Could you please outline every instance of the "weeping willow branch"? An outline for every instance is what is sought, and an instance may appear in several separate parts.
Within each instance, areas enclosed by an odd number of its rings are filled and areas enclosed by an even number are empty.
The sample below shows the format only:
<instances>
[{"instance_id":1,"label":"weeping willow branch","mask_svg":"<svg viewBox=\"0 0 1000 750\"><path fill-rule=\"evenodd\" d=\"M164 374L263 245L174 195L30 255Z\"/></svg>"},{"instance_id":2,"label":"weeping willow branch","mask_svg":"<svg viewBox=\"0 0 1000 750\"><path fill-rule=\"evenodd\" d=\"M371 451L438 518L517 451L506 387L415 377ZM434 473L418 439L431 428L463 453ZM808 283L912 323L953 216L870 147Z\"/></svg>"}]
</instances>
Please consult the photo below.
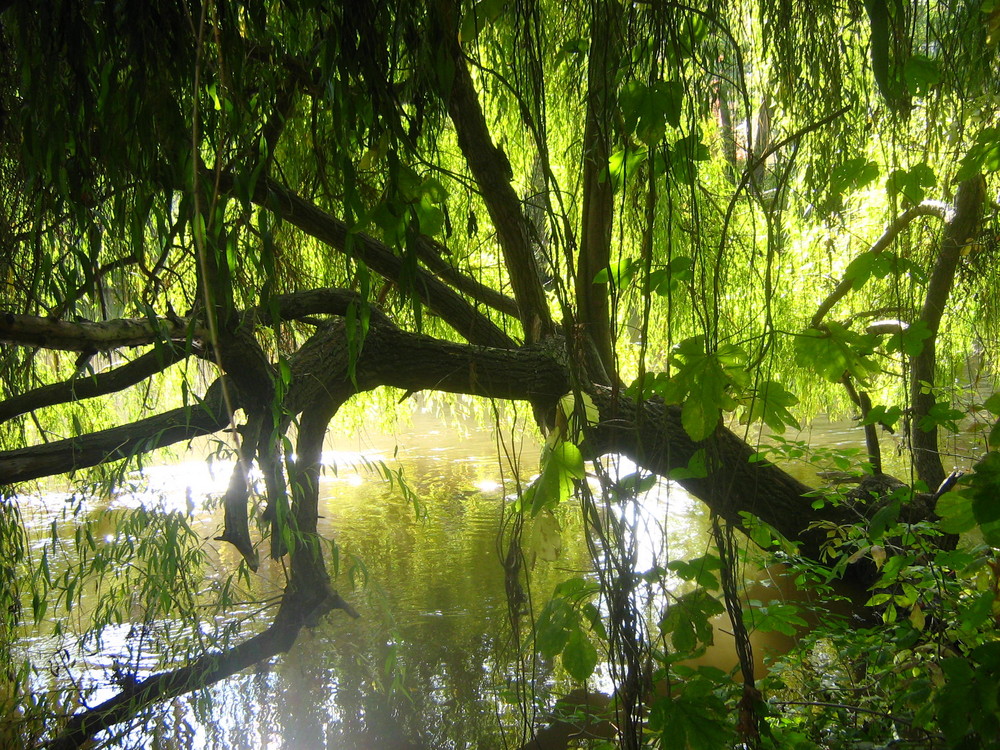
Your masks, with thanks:
<instances>
[{"instance_id":1,"label":"weeping willow branch","mask_svg":"<svg viewBox=\"0 0 1000 750\"><path fill-rule=\"evenodd\" d=\"M143 381L193 354L185 346L169 343L158 345L151 351L122 366L90 376L76 377L63 382L41 387L12 397L0 403L0 423L33 410L55 405L92 398L121 391Z\"/></svg>"}]
</instances>

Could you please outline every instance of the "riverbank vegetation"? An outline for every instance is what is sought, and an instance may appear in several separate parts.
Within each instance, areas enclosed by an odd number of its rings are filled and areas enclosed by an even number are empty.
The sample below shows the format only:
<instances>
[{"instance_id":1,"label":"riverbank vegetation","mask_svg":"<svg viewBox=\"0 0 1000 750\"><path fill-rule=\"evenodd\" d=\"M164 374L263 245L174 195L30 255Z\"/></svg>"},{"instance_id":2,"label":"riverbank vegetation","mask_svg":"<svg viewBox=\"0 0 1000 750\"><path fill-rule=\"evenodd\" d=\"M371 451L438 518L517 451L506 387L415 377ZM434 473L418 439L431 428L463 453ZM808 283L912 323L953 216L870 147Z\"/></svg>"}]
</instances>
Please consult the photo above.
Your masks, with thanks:
<instances>
[{"instance_id":1,"label":"riverbank vegetation","mask_svg":"<svg viewBox=\"0 0 1000 750\"><path fill-rule=\"evenodd\" d=\"M515 483L497 532L514 665L502 678L507 743L531 747L532 737L630 747L998 747L1000 567L1000 397L994 391L999 305L997 203L1000 4L956 1L726 2L509 1L104 3L0 3L0 383L0 521L4 732L52 749L121 742L165 700L201 689L291 649L304 630L364 615L344 588L335 536L320 531L319 486L330 421L361 404L390 416L422 392L475 398L544 442L537 478ZM84 522L46 544L28 544L19 515L24 496L52 476L71 483L78 502L119 492L164 450L230 460L215 546L192 529L202 507L127 513L101 538ZM50 690L17 639L33 621L97 644L107 627L129 624L158 661L116 671L112 693L94 704L69 679ZM660 479L699 498L712 514L705 554L636 567L636 507ZM748 554L812 588L817 611L747 598L742 572ZM586 535L594 563L545 592L530 590L529 568L556 559L567 528ZM857 451L832 451L792 437L822 411L856 418ZM252 624L226 618L267 559L280 561L283 579ZM794 651L758 675L749 635L757 628L798 635ZM719 615L737 643L731 671L689 665L713 640ZM535 705L553 678L611 689L613 694ZM834 615L837 580L865 593L851 615ZM234 553L225 576L201 585L223 549ZM408 493L406 479L383 466L384 479ZM82 590L97 590L97 604L81 613Z\"/></svg>"}]
</instances>

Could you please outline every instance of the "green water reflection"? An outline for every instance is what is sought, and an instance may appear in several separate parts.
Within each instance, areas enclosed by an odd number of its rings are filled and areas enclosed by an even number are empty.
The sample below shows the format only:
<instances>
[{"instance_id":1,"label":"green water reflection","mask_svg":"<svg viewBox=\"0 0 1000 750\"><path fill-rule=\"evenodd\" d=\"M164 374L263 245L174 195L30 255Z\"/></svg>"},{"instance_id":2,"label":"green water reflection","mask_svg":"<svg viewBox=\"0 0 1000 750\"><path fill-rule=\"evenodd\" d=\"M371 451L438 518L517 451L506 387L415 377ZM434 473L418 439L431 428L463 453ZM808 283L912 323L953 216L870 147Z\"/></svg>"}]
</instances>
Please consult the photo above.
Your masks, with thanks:
<instances>
[{"instance_id":1,"label":"green water reflection","mask_svg":"<svg viewBox=\"0 0 1000 750\"><path fill-rule=\"evenodd\" d=\"M518 674L510 642L504 578L498 536L514 485L512 466L499 460L495 434L485 429L456 434L428 415L419 415L400 438L335 440L325 458L327 469L321 485L321 532L337 543L338 589L363 615L355 621L336 611L313 630L304 631L291 653L194 696L182 697L157 710L152 721L108 746L302 749L399 747L492 748L520 743L518 706L507 692ZM702 506L678 488L660 482L649 495L636 524L639 539L636 570L646 570L657 560L693 558L708 551L707 518ZM537 563L530 574L537 611L559 580L591 570L579 510L568 503L561 513L563 548L558 561ZM74 677L99 684L91 705L113 694L108 667L129 639L111 630L100 655L92 654L74 664ZM264 561L254 583L259 595L277 594L283 575L280 562ZM537 470L538 446L528 442L499 451L520 456L519 472L523 481ZM228 546L212 550L217 572L207 571L205 586L215 585L238 561ZM566 688L550 664L535 664L530 677L537 689ZM736 661L731 647L721 635L718 648L707 660L729 670ZM117 510L96 506L89 511L110 534ZM42 512L32 523L43 544L52 518ZM41 637L32 646L38 656L63 646ZM266 611L244 628L251 632L266 626L270 616ZM830 441L854 442L861 433L830 433ZM200 529L206 539L216 535L217 518ZM764 587L755 598L782 597L781 591ZM235 610L232 615L249 616L254 610Z\"/></svg>"}]
</instances>

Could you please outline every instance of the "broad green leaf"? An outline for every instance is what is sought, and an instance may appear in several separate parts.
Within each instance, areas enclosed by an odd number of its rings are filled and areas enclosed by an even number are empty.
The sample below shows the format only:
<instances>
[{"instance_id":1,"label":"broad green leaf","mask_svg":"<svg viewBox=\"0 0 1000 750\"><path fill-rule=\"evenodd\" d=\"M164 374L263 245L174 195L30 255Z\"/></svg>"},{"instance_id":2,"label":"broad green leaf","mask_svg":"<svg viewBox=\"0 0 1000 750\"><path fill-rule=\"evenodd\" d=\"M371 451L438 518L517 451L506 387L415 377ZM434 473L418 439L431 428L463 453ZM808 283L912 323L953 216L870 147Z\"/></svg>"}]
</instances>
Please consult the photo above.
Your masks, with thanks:
<instances>
[{"instance_id":1,"label":"broad green leaf","mask_svg":"<svg viewBox=\"0 0 1000 750\"><path fill-rule=\"evenodd\" d=\"M666 268L659 268L649 273L649 286L651 291L661 296L666 296L675 290L680 284L693 278L693 260L686 256L678 256L671 259Z\"/></svg>"},{"instance_id":2,"label":"broad green leaf","mask_svg":"<svg viewBox=\"0 0 1000 750\"><path fill-rule=\"evenodd\" d=\"M542 462L543 466L540 476L524 494L523 502L531 508L531 515L536 516L542 509L551 507L567 499L573 491L573 480L585 478L584 462L579 449L572 442L561 441L546 450Z\"/></svg>"},{"instance_id":3,"label":"broad green leaf","mask_svg":"<svg viewBox=\"0 0 1000 750\"><path fill-rule=\"evenodd\" d=\"M743 610L743 620L748 629L760 631L776 631L788 636L794 636L798 630L807 628L808 624L799 614L799 609L797 605L777 601L773 601L766 605L752 606Z\"/></svg>"},{"instance_id":4,"label":"broad green leaf","mask_svg":"<svg viewBox=\"0 0 1000 750\"><path fill-rule=\"evenodd\" d=\"M902 331L892 334L886 343L886 350L890 352L902 352L912 357L920 354L924 346L924 341L930 337L932 333L923 320L916 320Z\"/></svg>"},{"instance_id":5,"label":"broad green leaf","mask_svg":"<svg viewBox=\"0 0 1000 750\"><path fill-rule=\"evenodd\" d=\"M985 127L977 136L974 144L962 161L959 169L955 177L955 181L963 181L983 172L994 172L1000 169L1000 127Z\"/></svg>"},{"instance_id":6,"label":"broad green leaf","mask_svg":"<svg viewBox=\"0 0 1000 750\"><path fill-rule=\"evenodd\" d=\"M628 178L634 176L643 162L647 157L647 150L631 146L627 146L615 152L609 156L606 176L602 171L601 179L610 178L614 189L618 191Z\"/></svg>"},{"instance_id":7,"label":"broad green leaf","mask_svg":"<svg viewBox=\"0 0 1000 750\"><path fill-rule=\"evenodd\" d=\"M914 205L918 204L925 199L925 188L935 187L937 180L933 169L925 163L921 163L908 170L899 169L892 171L887 179L886 186L887 191L890 196L902 195L904 202Z\"/></svg>"},{"instance_id":8,"label":"broad green leaf","mask_svg":"<svg viewBox=\"0 0 1000 750\"><path fill-rule=\"evenodd\" d=\"M966 479L970 486L969 493L973 496L972 508L973 514L977 522L983 526L1000 520L1000 452L991 451L975 465L972 475Z\"/></svg>"},{"instance_id":9,"label":"broad green leaf","mask_svg":"<svg viewBox=\"0 0 1000 750\"><path fill-rule=\"evenodd\" d=\"M976 521L973 511L971 497L956 491L950 491L941 495L936 502L935 512L940 518L938 525L944 533L957 534L968 531L975 527Z\"/></svg>"},{"instance_id":10,"label":"broad green leaf","mask_svg":"<svg viewBox=\"0 0 1000 750\"><path fill-rule=\"evenodd\" d=\"M707 590L716 590L720 587L718 580L712 571L721 569L721 560L715 555L707 554L689 561L681 560L672 561L667 564L667 568L673 571L682 579L686 581L694 581L698 586Z\"/></svg>"},{"instance_id":11,"label":"broad green leaf","mask_svg":"<svg viewBox=\"0 0 1000 750\"><path fill-rule=\"evenodd\" d=\"M569 630L567 641L562 652L562 664L572 678L580 682L586 681L593 673L598 661L597 650L580 627Z\"/></svg>"},{"instance_id":12,"label":"broad green leaf","mask_svg":"<svg viewBox=\"0 0 1000 750\"><path fill-rule=\"evenodd\" d=\"M703 448L699 448L694 453L686 466L673 469L669 472L668 478L674 481L681 481L687 479L700 479L708 476L707 459L707 454Z\"/></svg>"},{"instance_id":13,"label":"broad green leaf","mask_svg":"<svg viewBox=\"0 0 1000 750\"><path fill-rule=\"evenodd\" d=\"M937 427L944 426L955 432L958 432L957 420L959 420L965 415L962 411L952 408L949 402L937 402L929 409L927 414L920 418L917 422L917 428L927 433Z\"/></svg>"},{"instance_id":14,"label":"broad green leaf","mask_svg":"<svg viewBox=\"0 0 1000 750\"><path fill-rule=\"evenodd\" d=\"M694 690L689 684L685 684L685 689L679 696L663 698L654 702L650 714L650 729L660 735L662 747L680 750L717 750L735 745L734 733L727 719L726 708L722 701L711 692Z\"/></svg>"},{"instance_id":15,"label":"broad green leaf","mask_svg":"<svg viewBox=\"0 0 1000 750\"><path fill-rule=\"evenodd\" d=\"M748 399L744 399L746 406L740 418L740 424L747 424L761 420L776 433L781 434L788 425L800 430L800 425L787 408L798 403L798 398L789 392L779 383L767 380L763 382Z\"/></svg>"},{"instance_id":16,"label":"broad green leaf","mask_svg":"<svg viewBox=\"0 0 1000 750\"><path fill-rule=\"evenodd\" d=\"M886 407L883 405L875 405L870 410L868 414L861 422L862 425L877 424L882 424L888 428L893 429L901 417L903 413L902 409L897 406Z\"/></svg>"},{"instance_id":17,"label":"broad green leaf","mask_svg":"<svg viewBox=\"0 0 1000 750\"><path fill-rule=\"evenodd\" d=\"M888 251L877 252L869 251L857 256L849 265L845 272L845 278L852 280L852 288L857 290L872 277L883 279L893 275L897 276L905 274L919 278L922 274L922 270L911 261Z\"/></svg>"},{"instance_id":18,"label":"broad green leaf","mask_svg":"<svg viewBox=\"0 0 1000 750\"><path fill-rule=\"evenodd\" d=\"M546 605L539 615L535 625L535 632L536 646L540 654L549 659L553 658L561 652L567 643L570 629L579 627L578 622L578 614L563 597L553 597Z\"/></svg>"},{"instance_id":19,"label":"broad green leaf","mask_svg":"<svg viewBox=\"0 0 1000 750\"><path fill-rule=\"evenodd\" d=\"M626 130L635 134L637 138L648 146L652 146L662 140L665 134L667 124L675 127L679 127L683 101L683 87L679 83L671 81L658 81L651 86L638 81L629 81L619 94L619 102Z\"/></svg>"},{"instance_id":20,"label":"broad green leaf","mask_svg":"<svg viewBox=\"0 0 1000 750\"><path fill-rule=\"evenodd\" d=\"M879 372L879 367L870 357L874 347L875 337L870 335L860 335L834 322L826 324L826 331L808 329L795 338L795 357L798 365L813 370L826 379L832 382L839 382L846 373L864 384L869 376Z\"/></svg>"},{"instance_id":21,"label":"broad green leaf","mask_svg":"<svg viewBox=\"0 0 1000 750\"><path fill-rule=\"evenodd\" d=\"M860 189L878 178L880 171L877 164L862 157L849 158L832 170L830 178L830 188L832 193L841 194L847 191Z\"/></svg>"},{"instance_id":22,"label":"broad green leaf","mask_svg":"<svg viewBox=\"0 0 1000 750\"><path fill-rule=\"evenodd\" d=\"M918 96L924 96L935 88L942 79L938 62L924 55L918 54L912 54L906 62L903 73L905 81L910 92Z\"/></svg>"},{"instance_id":23,"label":"broad green leaf","mask_svg":"<svg viewBox=\"0 0 1000 750\"><path fill-rule=\"evenodd\" d=\"M714 641L714 631L710 618L725 611L723 605L704 589L699 588L680 597L670 606L658 625L662 634L670 634L672 644L677 651L683 653L691 653L703 646L711 645Z\"/></svg>"},{"instance_id":24,"label":"broad green leaf","mask_svg":"<svg viewBox=\"0 0 1000 750\"><path fill-rule=\"evenodd\" d=\"M543 510L532 521L529 552L531 559L546 562L553 562L559 558L562 550L562 541L560 524L554 514L548 510Z\"/></svg>"},{"instance_id":25,"label":"broad green leaf","mask_svg":"<svg viewBox=\"0 0 1000 750\"><path fill-rule=\"evenodd\" d=\"M983 404L983 408L990 412L992 415L1000 416L1000 392L990 395Z\"/></svg>"}]
</instances>

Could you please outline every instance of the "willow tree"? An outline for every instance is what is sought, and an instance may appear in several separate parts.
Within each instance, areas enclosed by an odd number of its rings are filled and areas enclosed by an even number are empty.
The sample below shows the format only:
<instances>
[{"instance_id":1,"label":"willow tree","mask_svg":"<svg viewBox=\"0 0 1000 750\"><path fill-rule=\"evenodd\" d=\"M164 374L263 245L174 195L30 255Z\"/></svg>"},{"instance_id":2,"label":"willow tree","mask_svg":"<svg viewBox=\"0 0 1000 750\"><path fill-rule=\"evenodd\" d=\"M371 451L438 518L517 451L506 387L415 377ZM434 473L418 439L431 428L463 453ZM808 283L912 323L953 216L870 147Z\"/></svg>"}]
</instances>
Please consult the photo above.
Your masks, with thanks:
<instances>
[{"instance_id":1,"label":"willow tree","mask_svg":"<svg viewBox=\"0 0 1000 750\"><path fill-rule=\"evenodd\" d=\"M816 559L831 527L854 521L856 507L814 504L811 489L759 456L750 436L795 425L796 394L834 400L833 383L862 409L874 471L881 473L874 425L910 421L916 478L931 492L944 477L935 431L955 419L933 346L993 345L996 298L992 239L980 239L986 174L997 168L993 4L856 2L812 4L806 14L790 3L434 2L92 4L67 1L3 4L0 82L3 388L0 478L10 498L27 482L59 474L117 476L151 451L214 433L228 433L238 458L224 498L224 540L255 570L261 553L289 560L287 586L271 625L245 643L124 686L118 697L70 717L52 746L72 747L152 703L211 683L291 646L302 626L335 610L357 614L332 586L316 525L321 449L331 418L358 394L383 388L438 391L528 402L550 445L540 482L526 491L525 513L544 513L579 481L583 460L615 452L685 486L731 529L762 523ZM960 266L963 321L942 328ZM4 503L6 538L15 547L14 503ZM259 503L249 474L255 465L265 478Z\"/></svg>"}]
</instances>

